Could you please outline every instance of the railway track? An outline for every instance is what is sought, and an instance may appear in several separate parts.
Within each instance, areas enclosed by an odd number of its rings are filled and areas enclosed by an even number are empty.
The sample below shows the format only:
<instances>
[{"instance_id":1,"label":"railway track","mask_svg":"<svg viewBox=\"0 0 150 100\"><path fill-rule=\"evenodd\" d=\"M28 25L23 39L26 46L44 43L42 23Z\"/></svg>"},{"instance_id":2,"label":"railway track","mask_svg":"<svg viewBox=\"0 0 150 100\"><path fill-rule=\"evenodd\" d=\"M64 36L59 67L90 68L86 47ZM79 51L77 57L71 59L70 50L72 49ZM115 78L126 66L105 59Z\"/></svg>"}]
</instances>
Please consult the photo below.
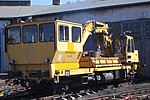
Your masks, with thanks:
<instances>
[{"instance_id":1,"label":"railway track","mask_svg":"<svg viewBox=\"0 0 150 100\"><path fill-rule=\"evenodd\" d=\"M72 94L64 96L50 96L42 98L39 99L42 100L150 100L150 93L149 89L143 89L141 90L131 91L119 93L115 93L106 95L101 95L93 96L93 94L89 93L83 94L85 95L81 94ZM35 100L37 99L32 99ZM96 94L95 92L94 94Z\"/></svg>"},{"instance_id":2,"label":"railway track","mask_svg":"<svg viewBox=\"0 0 150 100\"><path fill-rule=\"evenodd\" d=\"M38 98L38 99L39 100L150 100L150 83L142 83L144 84L130 85L127 86L127 84L125 87L123 86L116 88L114 88L114 87L102 90L96 90L98 91L90 90L82 91L79 93L68 94L64 95L66 94L61 95L49 96ZM33 100L37 100L37 99L33 99Z\"/></svg>"},{"instance_id":3,"label":"railway track","mask_svg":"<svg viewBox=\"0 0 150 100\"><path fill-rule=\"evenodd\" d=\"M148 88L144 88L146 89L141 89L128 91L116 93L114 93L106 95L101 95L97 96L89 97L90 98L86 100L109 100L107 99L112 100L134 100L132 99L137 100L150 100L150 89Z\"/></svg>"},{"instance_id":4,"label":"railway track","mask_svg":"<svg viewBox=\"0 0 150 100\"><path fill-rule=\"evenodd\" d=\"M133 84L135 85L129 84L127 83L129 82L124 83L120 83L118 87L116 88L112 85L108 85L108 86L102 89L92 89L92 88L84 90L84 89L79 92L75 92L67 94L65 94L53 95L48 92L42 93L34 92L28 91L24 91L14 94L16 95L5 96L0 98L0 100L4 100L7 99L11 100L15 100L19 98L20 99L27 100L25 99L40 100L150 100L150 82L144 83L144 80L142 83L138 84Z\"/></svg>"}]
</instances>

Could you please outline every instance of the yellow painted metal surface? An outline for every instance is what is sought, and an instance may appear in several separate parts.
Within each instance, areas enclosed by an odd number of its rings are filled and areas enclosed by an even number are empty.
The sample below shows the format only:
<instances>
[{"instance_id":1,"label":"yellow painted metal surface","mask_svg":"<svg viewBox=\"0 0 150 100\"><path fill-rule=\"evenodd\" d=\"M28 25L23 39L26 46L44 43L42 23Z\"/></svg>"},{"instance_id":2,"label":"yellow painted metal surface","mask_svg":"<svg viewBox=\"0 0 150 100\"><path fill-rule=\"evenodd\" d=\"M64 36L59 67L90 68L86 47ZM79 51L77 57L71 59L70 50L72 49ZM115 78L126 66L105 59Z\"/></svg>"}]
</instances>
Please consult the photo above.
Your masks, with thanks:
<instances>
[{"instance_id":1,"label":"yellow painted metal surface","mask_svg":"<svg viewBox=\"0 0 150 100\"><path fill-rule=\"evenodd\" d=\"M38 42L40 43L23 44L24 43L12 45L7 45L8 52L7 54L9 59L14 59L16 64L40 64L44 63L44 59L47 58L49 58L50 62L53 60L53 57L55 53L54 48L54 43L52 42L42 43Z\"/></svg>"},{"instance_id":2,"label":"yellow painted metal surface","mask_svg":"<svg viewBox=\"0 0 150 100\"><path fill-rule=\"evenodd\" d=\"M49 70L50 76L50 78L54 78L55 72L55 65L54 64L50 64Z\"/></svg>"},{"instance_id":3,"label":"yellow painted metal surface","mask_svg":"<svg viewBox=\"0 0 150 100\"><path fill-rule=\"evenodd\" d=\"M102 64L106 64L106 60L100 60L101 65Z\"/></svg>"},{"instance_id":4,"label":"yellow painted metal surface","mask_svg":"<svg viewBox=\"0 0 150 100\"><path fill-rule=\"evenodd\" d=\"M135 51L126 53L126 61L129 62L139 62L138 50L133 50ZM131 58L128 58L129 55Z\"/></svg>"},{"instance_id":5,"label":"yellow painted metal surface","mask_svg":"<svg viewBox=\"0 0 150 100\"><path fill-rule=\"evenodd\" d=\"M50 64L27 64L25 65L17 65L15 68L19 71L31 71L32 70L37 71L41 70L42 71L48 71L50 66L48 65Z\"/></svg>"},{"instance_id":6,"label":"yellow painted metal surface","mask_svg":"<svg viewBox=\"0 0 150 100\"><path fill-rule=\"evenodd\" d=\"M69 70L70 75L76 75L89 74L94 72L94 68L82 68L78 69L73 69ZM59 75L62 76L66 76L66 74L65 70L61 70Z\"/></svg>"},{"instance_id":7,"label":"yellow painted metal surface","mask_svg":"<svg viewBox=\"0 0 150 100\"><path fill-rule=\"evenodd\" d=\"M55 66L55 70L66 70L75 69L79 68L79 63L55 63L54 66Z\"/></svg>"},{"instance_id":8,"label":"yellow painted metal surface","mask_svg":"<svg viewBox=\"0 0 150 100\"><path fill-rule=\"evenodd\" d=\"M77 69L65 70L56 70L60 72L59 75L60 76L66 76L66 71L69 71L69 74L72 75L77 75L88 74L96 72L105 71L119 70L122 69L127 69L127 71L131 70L131 66L118 66L114 67L110 67L96 68L81 68Z\"/></svg>"},{"instance_id":9,"label":"yellow painted metal surface","mask_svg":"<svg viewBox=\"0 0 150 100\"><path fill-rule=\"evenodd\" d=\"M126 68L122 66L117 66L115 67L107 67L95 68L95 71L105 71L118 70Z\"/></svg>"},{"instance_id":10,"label":"yellow painted metal surface","mask_svg":"<svg viewBox=\"0 0 150 100\"><path fill-rule=\"evenodd\" d=\"M53 59L52 63L78 63L80 59L80 58L82 55L82 53L78 52L68 52L60 51L56 51L56 52Z\"/></svg>"},{"instance_id":11,"label":"yellow painted metal surface","mask_svg":"<svg viewBox=\"0 0 150 100\"><path fill-rule=\"evenodd\" d=\"M68 51L74 51L74 43L70 42L68 42Z\"/></svg>"},{"instance_id":12,"label":"yellow painted metal surface","mask_svg":"<svg viewBox=\"0 0 150 100\"><path fill-rule=\"evenodd\" d=\"M80 60L80 66L83 67L106 67L109 66L107 67L114 66L121 66L122 64L120 62L118 57L92 57L86 56L88 57L82 57Z\"/></svg>"}]
</instances>

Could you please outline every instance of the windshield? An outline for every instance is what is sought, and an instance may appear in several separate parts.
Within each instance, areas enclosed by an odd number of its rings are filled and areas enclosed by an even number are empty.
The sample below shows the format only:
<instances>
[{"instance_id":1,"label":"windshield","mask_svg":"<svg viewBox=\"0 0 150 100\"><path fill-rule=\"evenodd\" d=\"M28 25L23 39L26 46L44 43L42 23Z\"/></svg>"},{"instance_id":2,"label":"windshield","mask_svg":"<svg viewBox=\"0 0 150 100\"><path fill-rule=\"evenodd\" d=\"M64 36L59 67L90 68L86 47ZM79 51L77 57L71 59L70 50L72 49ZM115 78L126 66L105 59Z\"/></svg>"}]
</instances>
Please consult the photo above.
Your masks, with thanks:
<instances>
[{"instance_id":1,"label":"windshield","mask_svg":"<svg viewBox=\"0 0 150 100\"><path fill-rule=\"evenodd\" d=\"M43 42L49 42L54 41L54 34L55 28L54 27L54 23L43 23L45 24L40 24L40 29L39 27L40 33L40 41Z\"/></svg>"},{"instance_id":2,"label":"windshield","mask_svg":"<svg viewBox=\"0 0 150 100\"><path fill-rule=\"evenodd\" d=\"M27 26L23 26L23 42L26 43L32 43L37 42L38 38L36 37L38 37L37 26L35 25L25 25Z\"/></svg>"},{"instance_id":3,"label":"windshield","mask_svg":"<svg viewBox=\"0 0 150 100\"><path fill-rule=\"evenodd\" d=\"M8 27L7 34L7 43L10 44L14 44L22 42L20 40L20 27L10 27L9 29Z\"/></svg>"},{"instance_id":4,"label":"windshield","mask_svg":"<svg viewBox=\"0 0 150 100\"><path fill-rule=\"evenodd\" d=\"M72 29L72 42L81 42L81 28L79 27L73 26Z\"/></svg>"}]
</instances>

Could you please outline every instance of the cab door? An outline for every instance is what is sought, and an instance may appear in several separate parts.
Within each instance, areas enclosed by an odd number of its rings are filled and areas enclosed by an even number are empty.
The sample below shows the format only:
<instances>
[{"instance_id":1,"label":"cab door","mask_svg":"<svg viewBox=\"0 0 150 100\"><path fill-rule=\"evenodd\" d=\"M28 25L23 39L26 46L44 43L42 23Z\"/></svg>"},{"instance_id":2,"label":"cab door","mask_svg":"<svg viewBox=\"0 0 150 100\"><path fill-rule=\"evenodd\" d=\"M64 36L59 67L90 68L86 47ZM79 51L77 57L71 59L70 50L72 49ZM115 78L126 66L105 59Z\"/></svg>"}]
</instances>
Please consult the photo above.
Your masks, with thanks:
<instances>
[{"instance_id":1,"label":"cab door","mask_svg":"<svg viewBox=\"0 0 150 100\"><path fill-rule=\"evenodd\" d=\"M53 63L67 63L68 65L71 64L71 68L78 68L79 66L79 61L83 51L83 47L81 43L82 24L75 23L64 21L58 20L54 23L56 23L56 50L55 59L54 57Z\"/></svg>"},{"instance_id":2,"label":"cab door","mask_svg":"<svg viewBox=\"0 0 150 100\"><path fill-rule=\"evenodd\" d=\"M57 37L56 41L57 39L56 48L57 46L57 51L68 51L69 47L68 49L68 44L71 43L70 36L71 35L69 31L69 25L65 23L59 22L57 22L56 26L57 24L57 34L56 39Z\"/></svg>"}]
</instances>

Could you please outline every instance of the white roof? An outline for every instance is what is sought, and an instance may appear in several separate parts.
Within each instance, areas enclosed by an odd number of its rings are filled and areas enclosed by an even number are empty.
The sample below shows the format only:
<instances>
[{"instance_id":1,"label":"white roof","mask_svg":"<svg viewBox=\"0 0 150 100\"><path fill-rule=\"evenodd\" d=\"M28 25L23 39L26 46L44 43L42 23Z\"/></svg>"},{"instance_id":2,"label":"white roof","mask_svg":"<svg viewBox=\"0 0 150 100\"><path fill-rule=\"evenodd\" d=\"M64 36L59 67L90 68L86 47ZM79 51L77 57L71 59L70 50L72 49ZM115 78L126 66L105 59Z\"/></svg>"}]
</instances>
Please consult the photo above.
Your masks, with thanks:
<instances>
[{"instance_id":1,"label":"white roof","mask_svg":"<svg viewBox=\"0 0 150 100\"><path fill-rule=\"evenodd\" d=\"M132 5L142 4L146 4L150 3L150 0L102 0L104 1L100 0L96 0L92 1L84 2L69 4L60 5L38 6L1 6L0 9L0 18L8 18L17 17L30 16L34 16L48 14L59 13L66 12L77 11L93 9L97 8L101 8L101 9L103 8L116 7Z\"/></svg>"}]
</instances>

